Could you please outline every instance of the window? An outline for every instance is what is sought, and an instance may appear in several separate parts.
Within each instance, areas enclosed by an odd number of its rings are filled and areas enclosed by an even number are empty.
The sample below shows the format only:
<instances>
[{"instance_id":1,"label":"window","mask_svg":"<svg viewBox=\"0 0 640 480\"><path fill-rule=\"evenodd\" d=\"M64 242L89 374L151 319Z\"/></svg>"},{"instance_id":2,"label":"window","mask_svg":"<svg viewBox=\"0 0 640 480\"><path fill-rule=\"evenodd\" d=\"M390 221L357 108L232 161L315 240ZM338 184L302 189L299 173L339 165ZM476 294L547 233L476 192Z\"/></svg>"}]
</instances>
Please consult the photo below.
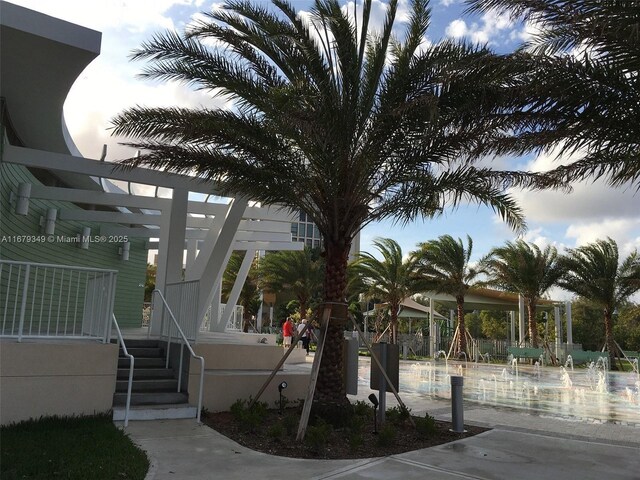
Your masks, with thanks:
<instances>
[{"instance_id":1,"label":"window","mask_svg":"<svg viewBox=\"0 0 640 480\"><path fill-rule=\"evenodd\" d=\"M296 223L292 223L291 226L291 231L292 235L298 235L298 224Z\"/></svg>"}]
</instances>

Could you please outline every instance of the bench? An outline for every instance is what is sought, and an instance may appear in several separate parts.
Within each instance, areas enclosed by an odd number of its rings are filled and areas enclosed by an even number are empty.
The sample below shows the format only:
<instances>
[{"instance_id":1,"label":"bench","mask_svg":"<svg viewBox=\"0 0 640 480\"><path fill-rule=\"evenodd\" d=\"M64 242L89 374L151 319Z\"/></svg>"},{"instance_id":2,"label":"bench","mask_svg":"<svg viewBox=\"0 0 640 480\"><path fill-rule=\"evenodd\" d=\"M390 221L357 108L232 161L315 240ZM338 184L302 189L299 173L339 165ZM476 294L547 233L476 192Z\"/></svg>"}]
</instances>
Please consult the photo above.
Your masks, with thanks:
<instances>
[{"instance_id":1,"label":"bench","mask_svg":"<svg viewBox=\"0 0 640 480\"><path fill-rule=\"evenodd\" d=\"M579 363L597 362L600 357L608 358L608 353L600 351L590 351L574 350L569 353L572 359L574 364Z\"/></svg>"},{"instance_id":2,"label":"bench","mask_svg":"<svg viewBox=\"0 0 640 480\"><path fill-rule=\"evenodd\" d=\"M622 351L623 355L630 359L636 359L640 358L640 352L632 351L626 351L624 350Z\"/></svg>"},{"instance_id":3,"label":"bench","mask_svg":"<svg viewBox=\"0 0 640 480\"><path fill-rule=\"evenodd\" d=\"M544 349L540 348L530 348L508 347L507 352L515 358L526 358L531 359L538 360L543 353L544 353Z\"/></svg>"}]
</instances>

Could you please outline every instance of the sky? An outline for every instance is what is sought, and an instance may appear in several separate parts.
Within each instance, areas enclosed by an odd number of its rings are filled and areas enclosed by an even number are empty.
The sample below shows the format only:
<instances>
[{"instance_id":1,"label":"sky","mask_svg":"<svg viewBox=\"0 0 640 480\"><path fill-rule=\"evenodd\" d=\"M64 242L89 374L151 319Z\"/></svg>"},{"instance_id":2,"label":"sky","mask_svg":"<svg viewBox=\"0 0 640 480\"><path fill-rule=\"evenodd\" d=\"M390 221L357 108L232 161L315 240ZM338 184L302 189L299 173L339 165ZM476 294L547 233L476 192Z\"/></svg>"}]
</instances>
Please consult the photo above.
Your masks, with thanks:
<instances>
[{"instance_id":1,"label":"sky","mask_svg":"<svg viewBox=\"0 0 640 480\"><path fill-rule=\"evenodd\" d=\"M209 96L175 83L163 84L139 80L136 75L142 70L143 63L129 61L128 55L154 33L170 29L181 30L204 12L216 8L221 2L203 0L11 0L16 4L102 32L102 52L78 78L65 101L64 114L70 133L80 152L87 158L99 158L104 144L108 145L107 161L131 156L132 152L118 143L109 133L110 119L123 110L134 105L169 106L225 106L225 100ZM512 191L524 213L528 229L520 237L543 248L550 244L562 251L608 237L613 238L618 244L621 255L627 256L634 248L640 250L640 194L631 186L613 189L601 181L574 184L573 193ZM479 259L492 248L517 239L516 235L491 209L475 205L462 205L438 218L399 225L390 220L366 226L361 234L361 250L376 253L371 242L376 237L394 238L406 254L415 249L417 244L447 234L464 239L469 234L474 242L472 261ZM532 27L493 13L473 17L465 13L464 0L431 0L432 21L424 41L434 43L446 37L463 38L489 46L499 52L511 51L531 33ZM550 169L557 161L553 154L515 158L498 158L491 162L497 168L540 170ZM374 0L373 17L380 24L384 15L385 1ZM398 29L402 30L405 23L408 0L400 0ZM568 293L557 290L550 293L554 300L569 299ZM293 5L302 10L310 8L308 0L292 0Z\"/></svg>"}]
</instances>

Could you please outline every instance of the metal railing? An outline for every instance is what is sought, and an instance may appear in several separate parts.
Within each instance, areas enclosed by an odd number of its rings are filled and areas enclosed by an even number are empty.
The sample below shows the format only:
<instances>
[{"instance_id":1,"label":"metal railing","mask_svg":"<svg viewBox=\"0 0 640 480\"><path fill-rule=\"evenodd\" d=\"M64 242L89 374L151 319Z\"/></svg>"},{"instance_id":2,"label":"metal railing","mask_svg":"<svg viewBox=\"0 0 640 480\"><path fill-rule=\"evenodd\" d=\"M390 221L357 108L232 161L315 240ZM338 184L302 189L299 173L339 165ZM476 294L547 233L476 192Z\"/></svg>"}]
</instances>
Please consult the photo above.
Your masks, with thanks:
<instances>
[{"instance_id":1,"label":"metal railing","mask_svg":"<svg viewBox=\"0 0 640 480\"><path fill-rule=\"evenodd\" d=\"M180 320L182 329L186 337L191 341L196 341L199 328L199 322L197 317L198 309L199 287L199 280L194 281L180 282L171 284L167 284L165 292L166 296L166 301L172 308L176 315ZM163 327L161 331L161 335L167 335L167 329L171 323L165 322L166 313L163 309L162 320Z\"/></svg>"},{"instance_id":2,"label":"metal railing","mask_svg":"<svg viewBox=\"0 0 640 480\"><path fill-rule=\"evenodd\" d=\"M162 302L163 306L172 322L167 330L167 362L166 367L168 368L170 354L171 341L173 337L173 329L177 330L181 341L179 367L179 374L177 391L180 392L182 376L183 351L186 344L192 358L199 359L201 368L200 375L199 394L197 412L197 421L200 422L201 411L202 407L204 372L205 369L204 358L195 354L188 340L161 291L157 289L153 291L153 296L158 295ZM162 325L162 330L164 333L164 325ZM165 316L163 314L163 321Z\"/></svg>"},{"instance_id":3,"label":"metal railing","mask_svg":"<svg viewBox=\"0 0 640 480\"><path fill-rule=\"evenodd\" d=\"M124 427L128 426L130 406L131 401L132 387L135 360L134 356L129 353L125 343L115 315L112 315L113 323L116 330L118 341L118 345L122 348L124 356L128 358L130 362L127 392L126 404L125 408Z\"/></svg>"},{"instance_id":4,"label":"metal railing","mask_svg":"<svg viewBox=\"0 0 640 480\"><path fill-rule=\"evenodd\" d=\"M23 337L36 338L97 338L106 343L110 339L117 271L82 267L45 264L18 261L0 260L0 337L16 337L20 343Z\"/></svg>"}]
</instances>

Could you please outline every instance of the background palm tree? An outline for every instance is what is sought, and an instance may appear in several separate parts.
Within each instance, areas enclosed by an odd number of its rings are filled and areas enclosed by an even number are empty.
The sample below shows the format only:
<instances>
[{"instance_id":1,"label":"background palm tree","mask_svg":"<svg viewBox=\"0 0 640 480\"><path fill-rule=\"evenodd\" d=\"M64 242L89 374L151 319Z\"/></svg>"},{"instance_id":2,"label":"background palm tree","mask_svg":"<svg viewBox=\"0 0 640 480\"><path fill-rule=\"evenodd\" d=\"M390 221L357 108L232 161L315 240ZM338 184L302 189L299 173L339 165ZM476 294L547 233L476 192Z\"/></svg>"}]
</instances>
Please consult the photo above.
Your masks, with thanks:
<instances>
[{"instance_id":1,"label":"background palm tree","mask_svg":"<svg viewBox=\"0 0 640 480\"><path fill-rule=\"evenodd\" d=\"M260 288L276 293L287 290L292 292L299 304L300 318L306 318L307 310L311 305L314 298L317 302L321 296L324 271L324 261L320 256L320 252L305 246L304 251L284 251L267 253L260 261L258 272Z\"/></svg>"},{"instance_id":2,"label":"background palm tree","mask_svg":"<svg viewBox=\"0 0 640 480\"><path fill-rule=\"evenodd\" d=\"M505 143L503 153L510 151L520 152L535 147L551 148L561 144L561 154L586 150L577 161L549 172L551 177L572 181L595 177L606 176L611 185L618 186L630 182L640 189L640 109L629 107L640 105L640 89L638 83L640 72L640 11L637 0L604 1L600 0L576 0L560 2L556 0L468 0L472 11L508 12L513 17L535 23L540 27L523 48L521 55L516 56L521 64L518 85L522 88L523 122L517 130L518 135Z\"/></svg>"},{"instance_id":3,"label":"background palm tree","mask_svg":"<svg viewBox=\"0 0 640 480\"><path fill-rule=\"evenodd\" d=\"M548 245L542 252L537 245L528 243L522 240L518 240L514 242L507 242L505 246L492 249L486 257L479 262L488 273L490 279L485 283L510 292L517 292L523 297L527 311L529 326L529 336L531 344L535 349L539 346L538 340L537 323L535 316L538 301L552 286L557 285L563 271L556 248Z\"/></svg>"},{"instance_id":4,"label":"background palm tree","mask_svg":"<svg viewBox=\"0 0 640 480\"><path fill-rule=\"evenodd\" d=\"M490 206L512 227L523 227L522 213L505 189L512 185L548 187L537 175L477 168L469 162L486 139L509 129L508 106L501 105L505 76L494 66L503 60L486 49L449 41L433 44L424 42L430 19L428 0L414 0L406 17L406 31L397 38L392 35L399 1L389 0L383 27L375 33L370 25L373 0L364 0L357 13L343 8L337 0L314 0L310 15L301 16L284 0L273 0L273 9L243 1L230 1L191 24L185 35L171 31L154 36L132 55L134 59L150 61L143 73L144 78L178 81L231 99L233 109L132 107L113 119L113 134L135 139L128 144L144 153L128 161L129 166L144 164L174 172L187 173L218 181L221 194L246 196L260 202L304 211L321 231L326 264L323 299L332 309L314 401L329 408L348 402L342 382L342 341L347 318L346 294L348 257L353 238L367 223L391 217L401 222L440 215L445 208L467 200Z\"/></svg>"},{"instance_id":5,"label":"background palm tree","mask_svg":"<svg viewBox=\"0 0 640 480\"><path fill-rule=\"evenodd\" d=\"M586 299L602 308L604 316L605 338L605 344L610 356L610 365L615 369L614 358L619 355L613 334L613 326L612 315L631 295L640 290L640 258L635 250L620 263L618 248L614 240L609 238L573 249L568 249L562 259L562 263L566 271L560 282L560 286Z\"/></svg>"},{"instance_id":6,"label":"background palm tree","mask_svg":"<svg viewBox=\"0 0 640 480\"><path fill-rule=\"evenodd\" d=\"M483 272L479 269L470 267L469 263L472 252L473 244L471 237L467 235L467 248L459 237L457 241L451 235L442 235L438 239L418 244L419 249L411 254L416 264L418 274L423 282L423 286L425 290L448 294L455 297L457 308L457 323L455 336L456 342L452 353L456 356L463 352L470 358L467 346L464 313L464 299L467 292L476 280L479 274Z\"/></svg>"},{"instance_id":7,"label":"background palm tree","mask_svg":"<svg viewBox=\"0 0 640 480\"><path fill-rule=\"evenodd\" d=\"M396 344L398 331L398 316L401 302L406 298L419 291L420 286L419 281L415 273L414 262L411 258L403 260L402 250L398 243L392 239L384 238L378 238L373 241L374 246L382 256L382 261L367 252L362 252L357 259L351 266L355 273L361 278L366 288L365 295L388 303L390 318L390 343Z\"/></svg>"}]
</instances>

